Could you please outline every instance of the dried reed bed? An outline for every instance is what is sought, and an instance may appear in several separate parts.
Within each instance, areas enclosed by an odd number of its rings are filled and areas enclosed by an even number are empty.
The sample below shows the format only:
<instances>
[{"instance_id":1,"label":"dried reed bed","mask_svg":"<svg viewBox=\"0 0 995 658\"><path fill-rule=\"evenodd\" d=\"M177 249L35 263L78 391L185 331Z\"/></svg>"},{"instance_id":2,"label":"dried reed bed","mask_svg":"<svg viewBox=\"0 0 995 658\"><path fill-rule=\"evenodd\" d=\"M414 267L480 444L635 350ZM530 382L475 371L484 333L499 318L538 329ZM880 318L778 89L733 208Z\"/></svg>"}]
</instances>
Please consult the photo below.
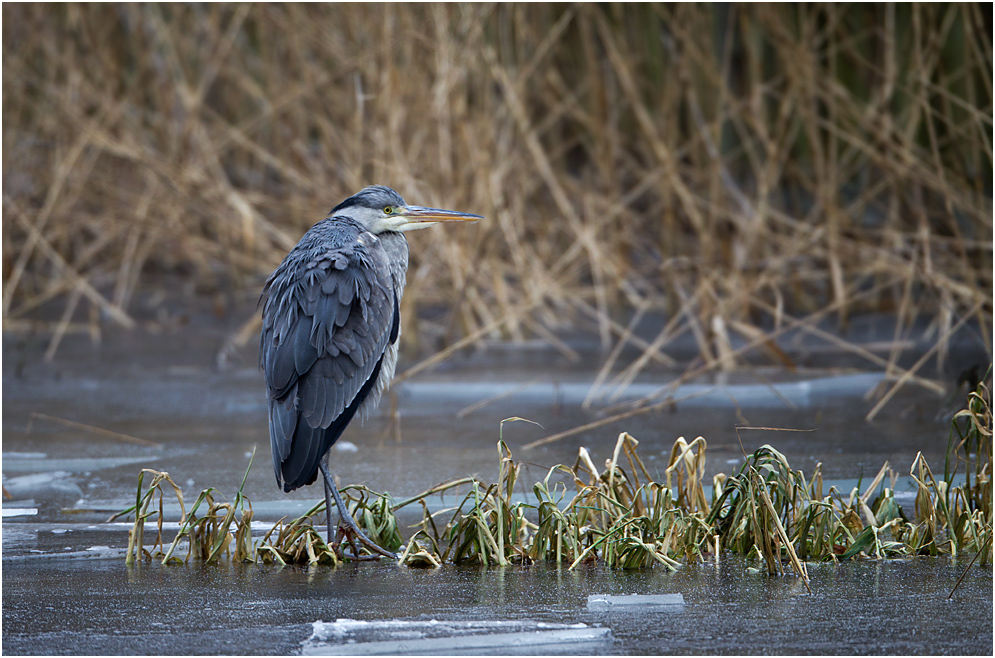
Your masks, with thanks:
<instances>
[{"instance_id":1,"label":"dried reed bed","mask_svg":"<svg viewBox=\"0 0 995 658\"><path fill-rule=\"evenodd\" d=\"M652 361L669 362L667 347L681 334L692 334L706 368L734 369L751 353L791 365L775 341L787 329L799 329L887 369L898 385L919 377L898 367L903 341L916 317L931 317L932 356L942 364L951 335L969 320L992 343L992 25L978 4L841 6L309 5L4 5L3 10L3 317L9 329L53 299L64 306L49 355L62 333L108 321L131 327L130 306L143 278L170 271L197 283L189 289L254 299L262 279L313 222L344 196L371 182L389 183L414 202L466 209L489 217L469 230L414 233L405 322L424 346L537 336L561 348L555 334L569 324L590 323L611 351L598 383L621 389ZM883 357L828 334L819 324L869 311L895 315L895 344ZM634 323L662 312L669 320L649 342L633 335ZM441 306L450 310L439 322L412 311ZM634 344L643 356L623 364L620 347Z\"/></svg>"}]
</instances>

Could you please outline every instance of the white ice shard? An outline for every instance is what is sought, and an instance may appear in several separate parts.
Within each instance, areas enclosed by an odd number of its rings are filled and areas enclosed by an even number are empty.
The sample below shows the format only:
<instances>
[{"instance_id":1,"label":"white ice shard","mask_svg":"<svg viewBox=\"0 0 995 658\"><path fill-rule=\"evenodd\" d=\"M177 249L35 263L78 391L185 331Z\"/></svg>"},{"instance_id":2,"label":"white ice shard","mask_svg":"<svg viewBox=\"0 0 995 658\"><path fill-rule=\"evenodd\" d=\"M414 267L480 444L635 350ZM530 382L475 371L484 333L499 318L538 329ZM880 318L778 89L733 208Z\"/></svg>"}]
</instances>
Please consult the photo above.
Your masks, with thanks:
<instances>
[{"instance_id":1,"label":"white ice shard","mask_svg":"<svg viewBox=\"0 0 995 658\"><path fill-rule=\"evenodd\" d=\"M532 647L564 644L571 646L563 652L576 654L578 644L611 641L611 629L580 624L554 624L524 620L467 620L445 621L380 620L372 621L340 619L334 622L314 622L312 636L302 644L302 655L362 655L474 653L483 650L501 649L514 654L527 654Z\"/></svg>"},{"instance_id":2,"label":"white ice shard","mask_svg":"<svg viewBox=\"0 0 995 658\"><path fill-rule=\"evenodd\" d=\"M678 607L683 607L684 599L682 593L674 594L650 595L607 595L603 594L589 595L587 605L589 611L639 611L645 609L651 609L664 608L672 610Z\"/></svg>"}]
</instances>

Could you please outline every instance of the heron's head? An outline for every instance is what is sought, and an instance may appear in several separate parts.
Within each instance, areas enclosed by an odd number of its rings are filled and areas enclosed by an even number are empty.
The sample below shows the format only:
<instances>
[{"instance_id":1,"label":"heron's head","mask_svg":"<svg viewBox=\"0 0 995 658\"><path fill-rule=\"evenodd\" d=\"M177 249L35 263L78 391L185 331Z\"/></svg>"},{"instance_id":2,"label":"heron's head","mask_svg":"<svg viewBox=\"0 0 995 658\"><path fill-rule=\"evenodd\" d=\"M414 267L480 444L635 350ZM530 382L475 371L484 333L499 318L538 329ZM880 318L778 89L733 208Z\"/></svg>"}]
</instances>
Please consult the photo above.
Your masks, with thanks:
<instances>
[{"instance_id":1,"label":"heron's head","mask_svg":"<svg viewBox=\"0 0 995 658\"><path fill-rule=\"evenodd\" d=\"M330 216L347 216L361 223L374 235L388 231L407 231L427 227L439 222L458 221L473 221L484 218L480 215L440 209L409 205L404 200L397 192L388 187L376 185L367 187L342 202L331 211Z\"/></svg>"}]
</instances>

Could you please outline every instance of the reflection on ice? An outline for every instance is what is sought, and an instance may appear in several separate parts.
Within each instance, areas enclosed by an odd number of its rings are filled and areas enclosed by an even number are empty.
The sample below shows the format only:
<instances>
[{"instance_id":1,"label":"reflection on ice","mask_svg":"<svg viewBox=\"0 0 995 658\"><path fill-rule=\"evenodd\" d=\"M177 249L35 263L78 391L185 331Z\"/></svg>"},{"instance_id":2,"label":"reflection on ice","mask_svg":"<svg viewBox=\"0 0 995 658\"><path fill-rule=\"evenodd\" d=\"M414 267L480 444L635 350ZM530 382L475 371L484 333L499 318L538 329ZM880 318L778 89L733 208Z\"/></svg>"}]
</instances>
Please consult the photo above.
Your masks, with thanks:
<instances>
[{"instance_id":1,"label":"reflection on ice","mask_svg":"<svg viewBox=\"0 0 995 658\"><path fill-rule=\"evenodd\" d=\"M582 624L554 624L524 620L473 620L439 621L384 620L372 621L340 619L334 622L314 621L312 636L302 644L302 654L307 655L361 655L477 653L488 650L499 650L503 653L528 653L531 648L544 647L549 654L549 645L565 645L558 652L554 646L552 653L578 653L580 643L602 643L611 641L611 629Z\"/></svg>"}]
</instances>

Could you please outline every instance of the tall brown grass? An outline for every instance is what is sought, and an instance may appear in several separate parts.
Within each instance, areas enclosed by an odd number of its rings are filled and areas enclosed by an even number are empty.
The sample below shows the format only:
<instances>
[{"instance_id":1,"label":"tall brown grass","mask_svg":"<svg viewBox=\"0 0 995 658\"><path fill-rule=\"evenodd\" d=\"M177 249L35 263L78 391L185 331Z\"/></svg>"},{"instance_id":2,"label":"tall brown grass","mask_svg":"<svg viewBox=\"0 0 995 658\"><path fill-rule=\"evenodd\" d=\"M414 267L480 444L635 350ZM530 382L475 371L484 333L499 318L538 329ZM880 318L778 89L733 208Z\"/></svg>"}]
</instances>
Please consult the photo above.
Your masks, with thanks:
<instances>
[{"instance_id":1,"label":"tall brown grass","mask_svg":"<svg viewBox=\"0 0 995 658\"><path fill-rule=\"evenodd\" d=\"M981 5L579 5L7 5L3 6L3 316L9 328L55 299L66 309L54 331L66 331L87 305L108 321L131 327L130 305L143 280L166 271L194 279L198 291L228 290L248 299L299 236L341 198L372 182L390 184L413 202L477 211L489 218L471 229L414 233L405 320L424 346L535 336L560 346L555 334L570 324L591 326L607 347L632 343L643 355L623 368L612 351L601 381L624 385L652 361L668 362L668 344L689 332L708 368L735 368L751 350L791 364L773 341L793 327L863 356L904 383L916 375L897 366L903 340L916 317L930 317L935 356L942 361L953 331L970 320L990 345L992 310L992 18ZM869 311L895 315L895 345L882 356L828 335L816 324ZM626 323L633 317L670 317L650 342L636 337ZM450 311L432 322L416 310L442 306ZM733 350L737 334L748 345Z\"/></svg>"}]
</instances>

